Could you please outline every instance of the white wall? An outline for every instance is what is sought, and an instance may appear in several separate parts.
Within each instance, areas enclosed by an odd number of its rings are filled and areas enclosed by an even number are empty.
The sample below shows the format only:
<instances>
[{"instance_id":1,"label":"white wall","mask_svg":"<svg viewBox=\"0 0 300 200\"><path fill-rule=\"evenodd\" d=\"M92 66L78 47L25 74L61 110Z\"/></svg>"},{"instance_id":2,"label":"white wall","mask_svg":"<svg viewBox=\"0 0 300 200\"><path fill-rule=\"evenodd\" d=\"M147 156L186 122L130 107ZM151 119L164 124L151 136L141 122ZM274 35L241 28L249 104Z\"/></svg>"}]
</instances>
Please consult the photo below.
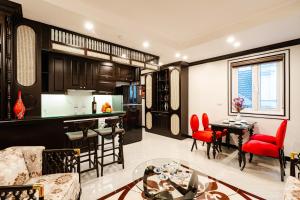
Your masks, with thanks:
<instances>
[{"instance_id":1,"label":"white wall","mask_svg":"<svg viewBox=\"0 0 300 200\"><path fill-rule=\"evenodd\" d=\"M210 121L217 121L229 118L228 113L227 99L228 93L228 85L227 60L218 61L189 67L189 116L196 114L201 117L203 112L209 113ZM300 151L300 45L289 47L290 51L290 109L291 119L288 123L288 125L285 142L285 152L287 156L292 151ZM243 117L247 120L256 121L257 123L255 130L255 132L268 134L272 135L276 135L276 130L281 121L275 119L247 118ZM189 130L189 134L191 135L191 130Z\"/></svg>"}]
</instances>

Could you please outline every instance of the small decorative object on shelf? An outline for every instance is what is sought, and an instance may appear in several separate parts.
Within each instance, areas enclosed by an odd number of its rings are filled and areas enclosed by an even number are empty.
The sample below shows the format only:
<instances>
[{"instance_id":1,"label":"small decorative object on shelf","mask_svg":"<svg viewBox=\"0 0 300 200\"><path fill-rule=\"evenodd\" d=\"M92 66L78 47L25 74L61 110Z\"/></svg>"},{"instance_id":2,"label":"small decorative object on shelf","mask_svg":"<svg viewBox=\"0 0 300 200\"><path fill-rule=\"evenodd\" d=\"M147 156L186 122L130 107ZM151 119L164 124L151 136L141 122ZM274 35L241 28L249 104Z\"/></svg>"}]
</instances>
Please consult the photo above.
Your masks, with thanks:
<instances>
[{"instance_id":1,"label":"small decorative object on shelf","mask_svg":"<svg viewBox=\"0 0 300 200\"><path fill-rule=\"evenodd\" d=\"M238 98L234 98L233 101L233 105L238 114L237 113L236 120L236 121L240 121L241 120L241 116L240 113L245 107L244 103L244 99L241 97L236 97Z\"/></svg>"},{"instance_id":2,"label":"small decorative object on shelf","mask_svg":"<svg viewBox=\"0 0 300 200\"><path fill-rule=\"evenodd\" d=\"M104 113L111 113L112 111L112 106L107 102L105 102L102 106L101 112L102 111Z\"/></svg>"},{"instance_id":3,"label":"small decorative object on shelf","mask_svg":"<svg viewBox=\"0 0 300 200\"><path fill-rule=\"evenodd\" d=\"M18 98L15 104L13 109L14 113L18 120L19 119L23 119L25 114L26 109L23 103L22 99L21 95L22 96L21 90L19 90L18 93Z\"/></svg>"}]
</instances>

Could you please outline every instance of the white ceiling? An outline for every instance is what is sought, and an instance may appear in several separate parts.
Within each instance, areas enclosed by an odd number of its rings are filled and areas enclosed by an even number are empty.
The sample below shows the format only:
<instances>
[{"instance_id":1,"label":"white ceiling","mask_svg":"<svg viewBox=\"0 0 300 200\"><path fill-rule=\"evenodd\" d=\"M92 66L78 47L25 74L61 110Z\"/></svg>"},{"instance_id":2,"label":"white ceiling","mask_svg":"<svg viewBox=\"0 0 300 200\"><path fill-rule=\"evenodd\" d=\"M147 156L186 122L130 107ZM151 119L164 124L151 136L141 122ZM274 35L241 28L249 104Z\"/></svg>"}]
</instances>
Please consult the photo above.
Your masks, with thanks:
<instances>
[{"instance_id":1,"label":"white ceiling","mask_svg":"<svg viewBox=\"0 0 300 200\"><path fill-rule=\"evenodd\" d=\"M22 4L24 17L57 26L69 29L113 42L159 55L164 64L179 60L173 56L177 52L188 56L188 62L230 53L293 39L300 38L300 0L184 0L95 0L13 0ZM226 43L226 39L230 35L234 35L242 44L239 48L235 48ZM92 33L85 30L83 25L85 21L90 21L94 23L95 28ZM143 49L142 44L143 40L148 40L151 46L148 50Z\"/></svg>"}]
</instances>

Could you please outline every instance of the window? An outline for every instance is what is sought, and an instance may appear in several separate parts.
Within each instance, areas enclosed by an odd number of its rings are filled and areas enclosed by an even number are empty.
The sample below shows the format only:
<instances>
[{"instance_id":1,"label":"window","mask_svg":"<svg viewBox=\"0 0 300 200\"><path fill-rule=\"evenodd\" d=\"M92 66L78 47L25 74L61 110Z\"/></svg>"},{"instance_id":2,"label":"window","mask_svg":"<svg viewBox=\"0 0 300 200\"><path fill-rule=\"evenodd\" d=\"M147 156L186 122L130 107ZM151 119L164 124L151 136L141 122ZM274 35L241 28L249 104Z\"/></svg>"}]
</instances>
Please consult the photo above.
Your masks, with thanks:
<instances>
[{"instance_id":1,"label":"window","mask_svg":"<svg viewBox=\"0 0 300 200\"><path fill-rule=\"evenodd\" d=\"M276 116L287 116L286 107L289 107L286 104L287 93L286 78L286 70L285 68L286 64L284 52L283 54L277 54L269 56L261 56L250 59L243 59L235 61L231 61L229 66L231 71L230 76L229 107L229 114L235 114L236 111L232 105L232 100L237 97L242 97L244 100L244 109L240 112L243 114L253 116L253 115Z\"/></svg>"}]
</instances>

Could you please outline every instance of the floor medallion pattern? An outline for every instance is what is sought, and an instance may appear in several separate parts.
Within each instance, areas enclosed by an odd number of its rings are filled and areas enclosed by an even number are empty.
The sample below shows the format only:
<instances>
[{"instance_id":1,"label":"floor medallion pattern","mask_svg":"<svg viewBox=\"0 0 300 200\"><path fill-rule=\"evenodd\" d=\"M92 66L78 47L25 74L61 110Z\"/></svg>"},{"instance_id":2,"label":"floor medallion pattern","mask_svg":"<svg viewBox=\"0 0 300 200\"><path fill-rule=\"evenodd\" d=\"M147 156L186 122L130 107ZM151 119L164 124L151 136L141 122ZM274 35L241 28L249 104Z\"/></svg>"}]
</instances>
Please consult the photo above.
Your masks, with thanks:
<instances>
[{"instance_id":1,"label":"floor medallion pattern","mask_svg":"<svg viewBox=\"0 0 300 200\"><path fill-rule=\"evenodd\" d=\"M198 184L198 190L195 200L263 200L265 199L255 195L224 182L211 177L204 174L195 170L192 171L197 172ZM144 192L141 188L143 187L143 177L136 180L98 199L101 200L147 200L150 199L146 197ZM153 178L148 178L147 183L148 191L156 191L163 187L167 191L172 194L172 197L166 199L182 200L184 199L174 187L169 182L165 180L161 180L157 179L153 176ZM188 184L183 182L181 187L184 187Z\"/></svg>"}]
</instances>

